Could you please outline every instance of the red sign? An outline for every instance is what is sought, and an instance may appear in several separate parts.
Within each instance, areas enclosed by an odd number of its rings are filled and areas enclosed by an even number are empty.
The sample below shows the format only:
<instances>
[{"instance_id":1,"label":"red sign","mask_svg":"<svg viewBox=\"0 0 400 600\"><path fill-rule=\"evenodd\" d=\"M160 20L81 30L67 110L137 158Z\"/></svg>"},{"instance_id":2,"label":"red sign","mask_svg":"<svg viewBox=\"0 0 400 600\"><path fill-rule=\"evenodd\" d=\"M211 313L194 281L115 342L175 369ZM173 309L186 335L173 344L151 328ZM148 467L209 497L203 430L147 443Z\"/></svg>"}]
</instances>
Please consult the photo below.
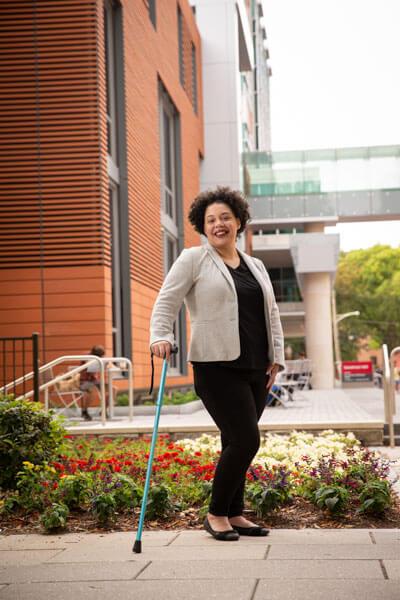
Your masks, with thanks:
<instances>
[{"instance_id":1,"label":"red sign","mask_svg":"<svg viewBox=\"0 0 400 600\"><path fill-rule=\"evenodd\" d=\"M346 382L363 381L373 381L373 366L371 361L342 361L342 380Z\"/></svg>"}]
</instances>

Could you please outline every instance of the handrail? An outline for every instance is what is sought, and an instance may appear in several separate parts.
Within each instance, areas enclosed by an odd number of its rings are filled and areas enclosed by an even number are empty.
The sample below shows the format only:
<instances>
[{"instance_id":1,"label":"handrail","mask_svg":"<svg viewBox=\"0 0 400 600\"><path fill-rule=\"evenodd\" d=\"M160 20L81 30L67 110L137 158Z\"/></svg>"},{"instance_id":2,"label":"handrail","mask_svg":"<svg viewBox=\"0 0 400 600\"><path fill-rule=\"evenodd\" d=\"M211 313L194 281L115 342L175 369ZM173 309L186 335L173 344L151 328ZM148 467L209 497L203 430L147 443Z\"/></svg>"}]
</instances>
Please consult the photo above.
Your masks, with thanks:
<instances>
[{"instance_id":1,"label":"handrail","mask_svg":"<svg viewBox=\"0 0 400 600\"><path fill-rule=\"evenodd\" d=\"M66 355L49 362L39 368L39 373L45 372L46 370L64 362L70 362L74 360L86 361L85 363L74 368L66 372L60 374L49 381L42 384L39 388L40 391L45 391L45 409L48 410L48 388L62 380L68 378L77 373L85 369L91 364L98 362L100 369L100 387L101 417L102 425L105 425L106 421L105 386L105 371L104 366L108 363L123 363L127 365L129 386L128 387L128 403L129 407L128 420L132 422L133 416L133 368L131 359L123 357L101 357L94 355ZM16 385L24 380L26 381L30 379L35 375L33 371L26 375L0 388L0 392ZM32 391L18 397L18 399L23 397L28 398L32 396L34 392ZM109 393L112 393L112 384L111 377L109 377Z\"/></svg>"},{"instance_id":2,"label":"handrail","mask_svg":"<svg viewBox=\"0 0 400 600\"><path fill-rule=\"evenodd\" d=\"M93 355L75 355L71 356L69 355L67 356L62 356L39 367L39 373L48 369L58 364L67 360L77 360L94 359L98 361L101 360L100 357ZM29 380L34 376L34 372L32 371L27 374L9 383L4 386L0 387L0 392L4 393L10 388L21 383L25 380ZM61 374L64 376L70 376L71 371ZM85 365L79 365L83 368L81 369L85 368ZM25 397L28 396L24 394Z\"/></svg>"},{"instance_id":3,"label":"handrail","mask_svg":"<svg viewBox=\"0 0 400 600\"><path fill-rule=\"evenodd\" d=\"M132 422L133 414L133 369L132 362L130 359L122 357L102 357L102 361L106 363L123 363L127 364L128 368L128 383L129 381L128 390L128 404L129 408L128 415L128 420ZM111 397L110 395L112 392L112 379L109 374L108 382L109 384L109 398ZM121 366L120 369L124 370Z\"/></svg>"},{"instance_id":4,"label":"handrail","mask_svg":"<svg viewBox=\"0 0 400 600\"><path fill-rule=\"evenodd\" d=\"M47 382L40 385L39 390L42 391L47 391L49 387L62 380L71 376L75 372L86 369L89 364L98 363L100 370L100 389L101 417L102 423L104 426L106 421L105 390L104 366L101 358L95 355L65 355L57 358L39 367L39 373L45 372L46 370L64 362L69 362L76 360L85 361L85 363L68 372L62 373ZM21 396L17 399L24 398L29 398L34 392L30 392ZM45 394L45 404L47 404L46 410L48 410L48 399L46 399L47 394ZM34 373L29 373L26 377L29 379ZM12 383L5 386L6 390Z\"/></svg>"},{"instance_id":5,"label":"handrail","mask_svg":"<svg viewBox=\"0 0 400 600\"><path fill-rule=\"evenodd\" d=\"M395 448L394 432L393 415L396 411L395 406L395 391L392 359L395 353L400 352L400 347L394 348L389 355L387 344L383 344L382 348L383 352L383 379L384 401L385 421L388 425L389 433L389 439L390 447Z\"/></svg>"}]
</instances>

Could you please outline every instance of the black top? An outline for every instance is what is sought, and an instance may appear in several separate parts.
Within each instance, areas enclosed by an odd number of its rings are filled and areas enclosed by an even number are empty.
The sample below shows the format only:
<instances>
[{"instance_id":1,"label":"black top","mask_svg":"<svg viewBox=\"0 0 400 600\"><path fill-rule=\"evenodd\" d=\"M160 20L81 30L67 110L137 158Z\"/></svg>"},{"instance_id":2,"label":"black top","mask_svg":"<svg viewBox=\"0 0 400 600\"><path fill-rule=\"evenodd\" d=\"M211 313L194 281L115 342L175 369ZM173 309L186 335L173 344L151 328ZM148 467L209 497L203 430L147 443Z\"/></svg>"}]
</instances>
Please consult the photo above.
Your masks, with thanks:
<instances>
[{"instance_id":1,"label":"black top","mask_svg":"<svg viewBox=\"0 0 400 600\"><path fill-rule=\"evenodd\" d=\"M241 352L238 358L231 361L192 362L193 365L200 364L209 364L241 368L266 369L269 361L268 356L268 340L266 328L264 305L264 298L262 290L258 282L250 270L240 254L240 263L237 268L233 268L225 263L231 274L236 288L238 298L239 310L239 326L240 346Z\"/></svg>"}]
</instances>

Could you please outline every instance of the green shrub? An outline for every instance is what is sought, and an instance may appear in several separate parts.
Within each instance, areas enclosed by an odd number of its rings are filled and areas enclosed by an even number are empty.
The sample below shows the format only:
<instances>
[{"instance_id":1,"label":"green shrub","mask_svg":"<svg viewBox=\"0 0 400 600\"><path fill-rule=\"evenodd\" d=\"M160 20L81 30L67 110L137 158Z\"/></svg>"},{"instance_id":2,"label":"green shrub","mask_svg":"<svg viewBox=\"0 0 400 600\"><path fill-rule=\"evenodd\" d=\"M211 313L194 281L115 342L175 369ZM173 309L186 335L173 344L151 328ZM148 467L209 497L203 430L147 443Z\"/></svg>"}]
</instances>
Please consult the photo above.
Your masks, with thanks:
<instances>
[{"instance_id":1,"label":"green shrub","mask_svg":"<svg viewBox=\"0 0 400 600\"><path fill-rule=\"evenodd\" d=\"M381 515L391 504L390 483L386 480L371 480L364 485L359 496L359 498L361 505L357 512L362 513L363 512L376 515Z\"/></svg>"},{"instance_id":2,"label":"green shrub","mask_svg":"<svg viewBox=\"0 0 400 600\"><path fill-rule=\"evenodd\" d=\"M115 510L116 508L116 501L113 494L108 492L102 492L93 497L91 504L91 509L94 516L99 524L103 525L107 525L110 521L114 521L116 516Z\"/></svg>"},{"instance_id":3,"label":"green shrub","mask_svg":"<svg viewBox=\"0 0 400 600\"><path fill-rule=\"evenodd\" d=\"M61 528L65 528L67 523L67 519L69 514L69 510L67 506L63 504L56 503L52 503L40 517L40 521L44 528L48 531Z\"/></svg>"},{"instance_id":4,"label":"green shrub","mask_svg":"<svg viewBox=\"0 0 400 600\"><path fill-rule=\"evenodd\" d=\"M252 509L255 510L259 518L265 518L267 514L286 502L289 498L288 494L283 488L275 487L262 483L257 482L248 486L246 493L247 499Z\"/></svg>"},{"instance_id":5,"label":"green shrub","mask_svg":"<svg viewBox=\"0 0 400 600\"><path fill-rule=\"evenodd\" d=\"M143 495L143 489L137 485L132 478L121 473L116 473L115 475L113 496L116 502L117 509L126 509L133 508L139 505Z\"/></svg>"},{"instance_id":6,"label":"green shrub","mask_svg":"<svg viewBox=\"0 0 400 600\"><path fill-rule=\"evenodd\" d=\"M59 418L54 418L52 412L46 413L41 404L26 400L16 400L2 396L0 400L0 488L7 489L15 489L17 472L21 470L24 461L28 461L34 464L40 464L54 457L60 450L66 433Z\"/></svg>"},{"instance_id":7,"label":"green shrub","mask_svg":"<svg viewBox=\"0 0 400 600\"><path fill-rule=\"evenodd\" d=\"M43 509L46 497L41 482L42 478L41 465L35 465L27 461L24 461L21 471L18 471L16 481L16 487L18 490L18 501L19 505L29 511Z\"/></svg>"},{"instance_id":8,"label":"green shrub","mask_svg":"<svg viewBox=\"0 0 400 600\"><path fill-rule=\"evenodd\" d=\"M128 406L129 404L129 399L128 394L124 393L125 394L119 394L117 397L116 402L116 406Z\"/></svg>"},{"instance_id":9,"label":"green shrub","mask_svg":"<svg viewBox=\"0 0 400 600\"><path fill-rule=\"evenodd\" d=\"M322 484L314 493L313 500L319 508L327 508L330 513L335 514L341 513L346 507L350 495L348 490L343 486L337 484L331 485Z\"/></svg>"},{"instance_id":10,"label":"green shrub","mask_svg":"<svg viewBox=\"0 0 400 600\"><path fill-rule=\"evenodd\" d=\"M163 399L163 405L179 405L198 400L199 398L194 390L190 390L184 393L176 390L172 392L171 396L164 394ZM155 405L157 401L157 397L153 400L147 400L142 404L147 405Z\"/></svg>"},{"instance_id":11,"label":"green shrub","mask_svg":"<svg viewBox=\"0 0 400 600\"><path fill-rule=\"evenodd\" d=\"M165 517L171 511L173 507L170 496L169 488L163 484L152 486L149 490L146 508L146 517L150 520L152 520Z\"/></svg>"},{"instance_id":12,"label":"green shrub","mask_svg":"<svg viewBox=\"0 0 400 600\"><path fill-rule=\"evenodd\" d=\"M65 477L61 478L58 485L57 494L61 501L71 509L83 509L89 501L92 495L91 482L91 478L89 474L85 473L79 473L77 474L66 475Z\"/></svg>"},{"instance_id":13,"label":"green shrub","mask_svg":"<svg viewBox=\"0 0 400 600\"><path fill-rule=\"evenodd\" d=\"M0 501L0 515L4 514L8 514L12 513L15 509L19 507L19 498L17 494L13 493L12 494L8 492L9 495L5 495Z\"/></svg>"}]
</instances>

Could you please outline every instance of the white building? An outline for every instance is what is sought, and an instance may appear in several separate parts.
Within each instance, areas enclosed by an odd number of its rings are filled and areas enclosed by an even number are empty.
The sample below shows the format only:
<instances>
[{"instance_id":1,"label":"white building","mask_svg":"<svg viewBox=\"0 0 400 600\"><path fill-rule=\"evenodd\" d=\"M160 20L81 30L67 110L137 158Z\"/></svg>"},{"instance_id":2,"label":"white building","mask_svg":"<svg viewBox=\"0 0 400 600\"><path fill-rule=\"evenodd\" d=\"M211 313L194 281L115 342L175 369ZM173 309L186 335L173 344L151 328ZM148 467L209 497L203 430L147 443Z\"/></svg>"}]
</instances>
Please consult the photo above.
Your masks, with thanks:
<instances>
[{"instance_id":1,"label":"white building","mask_svg":"<svg viewBox=\"0 0 400 600\"><path fill-rule=\"evenodd\" d=\"M307 356L313 363L313 387L321 389L334 387L334 368L332 300L339 249L339 234L324 234L324 227L340 221L400 218L400 201L398 195L399 147L340 149L271 153L269 86L271 71L261 0L190 0L202 40L202 63L205 140L205 156L201 168L201 190L223 185L243 190L249 198L252 217L247 238L239 240L238 246L263 260L271 277L281 316L285 337L304 337Z\"/></svg>"}]
</instances>

